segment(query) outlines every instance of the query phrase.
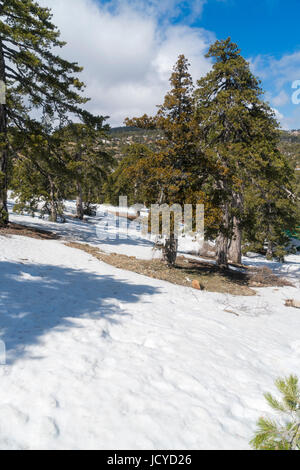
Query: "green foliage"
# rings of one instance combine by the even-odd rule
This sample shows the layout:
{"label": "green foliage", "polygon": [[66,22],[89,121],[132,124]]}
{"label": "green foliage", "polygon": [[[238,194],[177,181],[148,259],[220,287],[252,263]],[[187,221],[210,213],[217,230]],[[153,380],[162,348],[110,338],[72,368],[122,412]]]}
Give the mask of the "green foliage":
{"label": "green foliage", "polygon": [[153,189],[151,175],[153,153],[147,145],[137,144],[128,145],[123,148],[123,158],[115,170],[109,177],[107,182],[105,185],[105,201],[118,206],[120,196],[127,196],[129,205],[131,205],[144,202],[148,204],[151,200],[154,204],[156,191],[155,190],[153,195]]}
{"label": "green foliage", "polygon": [[[284,167],[269,181],[267,177],[263,180],[263,173],[258,181],[259,186],[247,186],[245,195],[244,230],[245,251],[250,250],[264,253],[266,250],[266,242],[268,246],[268,252],[267,254],[270,259],[276,257],[282,261],[285,255],[289,253],[290,247],[290,238],[288,235],[289,230],[293,232],[296,227],[297,221],[297,207],[295,198],[293,194],[294,188],[294,176],[293,171],[286,162]],[[281,157],[283,163],[285,158]]]}
{"label": "green foliage", "polygon": [[[69,194],[74,194],[82,200],[80,204],[85,204],[89,207],[91,203],[100,201],[103,191],[103,187],[114,164],[113,158],[104,148],[103,139],[107,139],[108,126],[102,126],[101,118],[99,118],[100,122],[96,126],[92,123],[71,123],[67,126],[58,130],[55,135],[59,140],[59,147],[58,151],[68,173],[69,190]],[[82,206],[81,210],[85,209]]]}
{"label": "green foliage", "polygon": [[[294,204],[293,199],[287,196],[286,188],[295,191],[295,196],[300,197],[300,171],[293,172],[297,166],[300,168],[300,136],[294,132],[281,131],[279,135],[280,139],[278,146],[281,158],[285,159],[285,168],[279,170],[275,179],[277,182],[279,176],[282,180],[282,186],[273,185],[273,192],[268,198],[272,204],[268,210],[266,199],[257,184],[249,184],[245,190],[245,205],[243,215],[243,252],[252,251],[266,254],[266,242],[269,238],[272,243],[272,255],[281,258],[289,252],[290,244],[290,236],[299,236],[299,229],[292,229],[295,223],[300,224],[300,200]],[[110,130],[111,141],[106,143],[105,148],[120,162],[120,169],[126,172],[126,167],[131,165],[121,161],[127,158],[127,149],[134,143],[139,143],[152,150],[157,150],[157,144],[162,138],[162,132],[158,130],[139,129],[134,127],[123,127]],[[197,192],[191,183],[190,193],[186,198],[187,203],[195,203],[199,202],[205,204],[205,222],[206,238],[215,239],[218,235],[221,220],[219,220],[220,211],[218,207],[219,203],[214,190],[214,179],[211,175],[201,186],[201,190]],[[113,201],[108,194],[111,185],[107,185],[107,201],[118,204],[118,190]],[[123,190],[122,194],[129,194],[131,202],[132,186],[128,178],[128,188]],[[268,214],[270,210],[273,214],[272,218]],[[145,199],[140,197],[139,202]],[[270,220],[270,224],[265,223]]]}
{"label": "green foliage", "polygon": [[276,386],[282,396],[281,401],[274,397],[269,393],[265,394],[265,398],[272,409],[280,413],[283,419],[279,422],[265,418],[260,418],[257,424],[258,428],[253,439],[250,444],[255,450],[300,450],[300,390],[298,378],[295,375],[285,379],[277,379]]}
{"label": "green foliage", "polygon": [[286,158],[290,163],[295,172],[295,194],[297,198],[297,211],[296,215],[297,221],[297,225],[300,226],[300,133],[282,131],[280,135],[280,142],[279,147],[280,151],[284,154]]}
{"label": "green foliage", "polygon": [[195,94],[198,120],[202,136],[206,158],[209,168],[210,183],[207,187],[212,198],[223,214],[218,230],[223,253],[220,253],[220,261],[225,262],[228,256],[226,250],[236,231],[244,232],[246,243],[256,243],[259,237],[264,245],[265,240],[273,246],[272,253],[282,257],[285,242],[284,230],[295,225],[294,173],[287,161],[278,149],[279,141],[278,126],[271,108],[262,100],[263,94],[259,80],[251,73],[249,65],[241,55],[237,46],[229,38],[224,41],[217,41],[210,49],[206,56],[214,60],[213,68],[205,77],[199,80]]}
{"label": "green foliage", "polygon": [[102,141],[104,134],[104,128],[90,124],[70,124],[65,127],[53,130],[49,124],[40,127],[39,132],[26,137],[26,141],[14,162],[13,176],[10,186],[18,200],[14,210],[33,214],[38,211],[42,204],[44,214],[48,213],[54,222],[62,212],[63,205],[62,200],[75,196],[80,190],[82,213],[91,211],[91,204],[99,199],[103,185],[111,168],[112,159],[103,149]]}
{"label": "green foliage", "polygon": [[152,146],[148,146],[149,155],[137,159],[126,150],[125,157],[112,179],[110,198],[113,191],[127,193],[134,202],[143,194],[142,187],[147,189],[141,200],[149,204],[155,202],[165,203],[204,202],[210,216],[206,222],[206,235],[218,240],[218,263],[224,265],[228,263],[228,247],[237,239],[243,241],[246,247],[254,246],[262,252],[268,244],[268,256],[283,260],[289,244],[287,230],[294,230],[297,223],[295,173],[287,158],[279,149],[279,139],[278,124],[270,107],[264,101],[260,81],[250,72],[250,66],[242,56],[237,46],[229,38],[224,41],[218,41],[211,46],[207,55],[214,63],[211,71],[199,81],[196,91],[188,71],[189,64],[184,56],[179,56],[170,79],[171,89],[154,117],[145,116],[125,120],[134,132],[138,128],[162,134]]}
{"label": "green foliage", "polygon": [[[143,202],[147,204],[155,203],[172,205],[177,204],[183,205],[194,181],[202,174],[204,166],[197,151],[197,125],[195,120],[193,92],[194,88],[192,78],[189,72],[189,64],[184,55],[180,55],[175,65],[170,79],[171,89],[167,94],[162,105],[158,107],[158,113],[153,117],[145,115],[140,118],[129,119],[125,121],[127,125],[150,130],[158,130],[162,133],[162,137],[157,143],[157,147],[143,159],[137,161],[133,182],[136,189],[136,194],[140,194],[141,184],[145,187]],[[176,261],[177,245],[173,231],[175,225],[171,222],[171,229],[170,240],[166,240],[163,248],[164,258],[168,264],[172,264]]]}
{"label": "green foliage", "polygon": [[58,120],[61,124],[66,122],[70,113],[78,116],[85,122],[95,122],[94,118],[81,107],[89,100],[82,95],[85,86],[76,76],[83,70],[77,63],[66,61],[55,52],[66,44],[60,40],[60,33],[52,22],[52,15],[49,9],[41,7],[35,0],[6,0],[1,2],[0,9],[0,80],[4,82],[7,88],[6,99],[6,105],[0,104],[0,168],[5,174],[5,178],[0,181],[0,224],[8,218],[6,200],[9,165],[9,144],[8,131],[12,129],[18,129],[22,134],[24,140],[34,134],[40,134],[40,123],[31,117],[31,111],[36,109]]}
{"label": "green foliage", "polygon": [[[268,243],[268,256],[283,259],[288,243],[287,231],[295,230],[300,213],[297,209],[297,189],[294,176],[297,159],[290,165],[288,158],[292,147],[299,157],[298,144],[286,140],[283,148],[279,143],[279,134],[273,112],[263,100],[263,94],[259,80],[251,72],[249,66],[232,40],[218,41],[210,47],[207,57],[213,61],[212,70],[198,82],[195,91],[186,57],[180,55],[170,78],[171,87],[155,116],[145,116],[125,120],[135,138],[129,143],[124,129],[117,129],[110,135],[103,116],[95,117],[81,108],[87,99],[82,96],[84,86],[77,77],[81,69],[78,64],[69,62],[56,55],[57,48],[63,47],[59,32],[53,24],[50,10],[42,7],[32,0],[13,0],[0,3],[0,79],[7,83],[7,107],[0,106],[4,124],[0,130],[0,223],[7,222],[6,191],[8,181],[18,198],[17,210],[35,212],[42,202],[54,221],[58,216],[63,198],[77,197],[77,213],[81,219],[85,213],[92,213],[94,203],[102,201],[105,194],[106,201],[117,204],[119,195],[128,195],[129,203],[162,204],[204,203],[206,208],[206,235],[223,243],[223,263],[228,263],[228,247],[240,230],[246,248],[252,245],[261,251]],[[113,147],[106,150],[102,141],[108,142],[113,135],[121,147],[123,156],[114,172]],[[36,108],[42,111],[57,127],[29,118],[30,112]],[[72,123],[69,117],[72,113],[80,117],[80,123]],[[152,143],[145,142],[145,132]]]}
{"label": "green foliage", "polygon": [[67,112],[81,112],[77,105],[84,103],[88,100],[80,95],[85,85],[73,74],[78,74],[82,69],[78,64],[69,62],[52,52],[66,45],[60,39],[60,33],[52,22],[52,15],[49,9],[41,7],[33,0],[12,0],[1,2],[0,18],[1,54],[7,62],[3,78],[8,84],[8,103],[7,112],[8,116],[15,124],[24,125],[29,118],[19,112],[15,100],[21,97],[22,102],[18,101],[19,106],[24,104],[25,97],[27,98],[29,107],[44,107],[48,114],[59,113],[61,117]]}
{"label": "green foliage", "polygon": [[14,210],[21,213],[26,212],[33,216],[40,208],[42,215],[50,215],[52,221],[56,221],[58,216],[62,215],[63,205],[62,201],[65,194],[64,189],[68,180],[68,174],[64,164],[57,153],[58,141],[54,137],[43,134],[43,129],[41,128],[41,133],[27,136],[26,143],[18,154],[14,161],[12,177],[10,184],[10,188],[12,189],[17,200]]}
{"label": "green foliage", "polygon": [[196,124],[194,120],[193,87],[193,82],[188,70],[189,64],[184,56],[180,55],[170,78],[171,89],[165,97],[164,102],[158,109],[156,116],[152,117],[145,115],[140,118],[127,119],[126,124],[144,129],[157,129],[162,133],[162,137],[146,162],[147,175],[137,174],[137,184],[147,184],[149,191],[149,202],[157,202],[171,204],[184,202],[186,192],[190,187],[192,180],[202,171],[196,148]]}

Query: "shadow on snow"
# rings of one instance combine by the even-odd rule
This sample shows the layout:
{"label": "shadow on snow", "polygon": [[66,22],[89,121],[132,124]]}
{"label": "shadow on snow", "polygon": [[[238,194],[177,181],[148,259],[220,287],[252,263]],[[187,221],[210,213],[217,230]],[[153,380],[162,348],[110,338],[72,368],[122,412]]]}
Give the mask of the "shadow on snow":
{"label": "shadow on snow", "polygon": [[121,316],[129,315],[120,308],[118,301],[125,305],[138,302],[142,295],[152,295],[159,291],[151,286],[131,284],[126,281],[106,275],[103,276],[69,268],[46,265],[22,264],[7,262],[0,262],[0,339],[5,342],[7,353],[7,364],[11,364],[20,358],[26,356],[28,346],[40,343],[43,336],[52,329],[56,329],[61,332],[69,328],[80,328],[75,320],[81,317],[93,319],[104,318],[113,323],[117,323]]}

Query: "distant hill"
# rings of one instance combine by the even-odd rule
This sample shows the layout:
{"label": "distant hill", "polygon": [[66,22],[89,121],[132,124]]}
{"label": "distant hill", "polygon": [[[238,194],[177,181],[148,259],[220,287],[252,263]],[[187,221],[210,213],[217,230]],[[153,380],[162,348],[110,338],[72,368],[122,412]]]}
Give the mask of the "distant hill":
{"label": "distant hill", "polygon": [[110,133],[110,134],[114,135],[125,134],[129,134],[134,132],[137,133],[142,133],[143,131],[143,129],[138,129],[140,128],[121,126],[123,127],[117,127],[111,128]]}
{"label": "distant hill", "polygon": [[105,141],[105,146],[107,151],[108,151],[118,160],[122,159],[125,147],[134,143],[144,144],[155,147],[156,142],[162,137],[161,132],[154,130],[146,130],[133,127],[118,127],[110,129],[110,141]]}
{"label": "distant hill", "polygon": [[[110,130],[111,141],[108,145],[109,149],[118,159],[122,158],[122,151],[125,146],[133,143],[137,143],[150,145],[154,145],[162,136],[160,132],[155,130],[146,130],[133,127],[127,127],[115,127]],[[300,174],[300,130],[293,130],[291,131],[281,131],[281,136],[280,149],[292,163]]]}
{"label": "distant hill", "polygon": [[147,130],[134,127],[130,127],[122,126],[124,127],[119,127],[111,128],[110,133],[113,138],[118,137],[141,137],[141,136],[150,137],[157,136],[157,137],[161,134],[159,131],[153,130]]}

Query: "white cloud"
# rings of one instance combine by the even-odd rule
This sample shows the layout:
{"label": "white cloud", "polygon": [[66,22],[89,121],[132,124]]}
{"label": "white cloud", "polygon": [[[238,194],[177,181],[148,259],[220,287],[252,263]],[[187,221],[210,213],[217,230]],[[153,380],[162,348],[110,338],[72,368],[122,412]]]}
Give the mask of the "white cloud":
{"label": "white cloud", "polygon": [[284,129],[298,129],[300,126],[300,105],[296,106],[292,102],[292,97],[294,90],[292,87],[293,82],[300,79],[300,51],[295,53],[285,55],[278,59],[270,56],[258,56],[251,60],[252,69],[256,75],[263,79],[263,81],[268,90],[266,94],[266,99],[275,108],[279,108],[280,111],[277,110],[277,117]]}
{"label": "white cloud", "polygon": [[300,127],[300,107],[298,106],[291,112],[290,112],[288,116],[284,115],[284,116],[280,113],[281,115],[279,119],[281,123],[281,125],[284,130],[299,129]]}
{"label": "white cloud", "polygon": [[254,70],[260,77],[264,79],[268,79],[273,78],[276,89],[279,90],[288,83],[290,83],[295,80],[300,79],[300,52],[295,52],[294,54],[284,55],[280,59],[276,59],[270,56],[258,56],[253,60],[251,62]]}
{"label": "white cloud", "polygon": [[[82,78],[88,86],[86,92],[92,99],[87,108],[94,113],[111,116],[110,125],[121,125],[125,117],[155,112],[155,106],[161,102],[169,86],[168,81],[172,68],[179,54],[184,53],[192,64],[191,73],[196,80],[210,69],[210,63],[204,56],[210,42],[215,39],[213,34],[201,29],[161,22],[161,18],[168,11],[166,5],[175,16],[179,2],[172,0],[161,1],[139,2],[139,8],[134,0],[124,0],[120,3],[113,2],[115,9],[111,8],[112,2],[101,8],[94,0],[40,0],[41,5],[52,7],[54,16],[53,21],[61,31],[63,40],[68,42],[62,53],[67,59],[78,62],[84,67]],[[200,0],[195,2],[186,2],[186,4],[194,4],[193,8],[188,9],[189,14],[200,12],[204,1]],[[148,5],[143,11],[141,4]]]}
{"label": "white cloud", "polygon": [[124,8],[130,7],[138,12],[155,17],[161,20],[167,20],[178,18],[185,18],[187,21],[192,22],[201,16],[204,6],[208,0],[108,0],[106,3],[106,8],[110,11],[115,12],[119,12]]}
{"label": "white cloud", "polygon": [[281,107],[282,106],[286,105],[290,100],[290,98],[288,94],[283,90],[279,93],[279,94],[270,98],[271,103],[275,106]]}

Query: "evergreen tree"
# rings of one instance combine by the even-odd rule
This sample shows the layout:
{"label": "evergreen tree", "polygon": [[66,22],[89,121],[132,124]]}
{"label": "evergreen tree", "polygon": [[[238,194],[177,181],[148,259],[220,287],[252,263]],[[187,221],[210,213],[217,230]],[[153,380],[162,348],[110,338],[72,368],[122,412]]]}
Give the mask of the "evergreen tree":
{"label": "evergreen tree", "polygon": [[237,263],[241,264],[243,227],[245,223],[245,193],[248,186],[264,188],[265,195],[271,193],[270,186],[278,185],[280,178],[280,173],[275,169],[284,166],[283,156],[277,150],[278,140],[277,123],[270,108],[262,99],[262,92],[259,81],[252,75],[249,65],[241,55],[237,46],[229,38],[224,41],[218,41],[210,47],[207,57],[214,59],[213,69],[203,78],[198,81],[198,87],[195,94],[198,118],[207,158],[209,162],[209,170],[212,178],[213,196],[218,203],[222,213],[222,221],[219,228],[219,235],[217,239],[217,260],[219,265],[226,267],[228,263],[228,258]]}
{"label": "evergreen tree", "polygon": [[[62,216],[63,208],[63,199],[66,195],[65,188],[69,186],[70,182],[70,177],[65,164],[61,157],[59,150],[60,141],[56,138],[50,129],[51,125],[40,125],[39,132],[36,125],[34,133],[26,137],[26,143],[22,146],[22,150],[14,158],[14,162],[11,182],[10,186],[17,198],[17,202],[14,208],[15,212],[28,212],[32,215],[40,209],[42,215],[49,214],[51,222],[56,222],[59,215]],[[15,139],[22,139],[22,133],[19,132]]]}
{"label": "evergreen tree", "polygon": [[147,145],[135,143],[130,145],[125,146],[122,152],[123,157],[114,171],[111,173],[105,186],[105,195],[106,201],[117,206],[119,203],[119,196],[127,196],[129,205],[139,204],[144,203],[145,205],[155,203],[157,199],[157,195],[159,188],[157,181],[157,175],[153,175],[153,151]]}
{"label": "evergreen tree", "polygon": [[[287,161],[289,161],[295,173],[295,188],[294,193],[295,193],[297,209],[296,216],[296,224],[298,227],[298,232],[300,232],[300,169],[300,139],[299,135],[289,134],[291,133],[282,131],[280,135],[280,139],[279,148],[280,152],[284,155]],[[292,235],[292,227],[289,227],[289,231]]]}
{"label": "evergreen tree", "polygon": [[75,63],[71,63],[61,58],[53,52],[57,47],[61,47],[65,44],[59,40],[60,33],[51,22],[52,15],[49,9],[40,7],[34,0],[0,0],[0,83],[5,84],[7,90],[5,103],[0,103],[0,225],[8,223],[7,198],[8,160],[8,126],[15,126],[25,133],[29,132],[33,123],[29,116],[32,109],[37,108],[43,109],[51,116],[56,115],[62,118],[69,113],[85,114],[79,106],[87,101],[80,94],[84,86],[74,75],[83,70]]}
{"label": "evergreen tree", "polygon": [[276,385],[279,391],[282,395],[282,401],[278,400],[268,393],[265,397],[272,409],[281,414],[283,419],[278,423],[274,420],[262,418],[258,421],[258,429],[251,443],[252,447],[257,450],[300,450],[300,390],[298,378],[295,376],[290,376],[289,378],[276,380]]}
{"label": "evergreen tree", "polygon": [[84,216],[85,209],[97,195],[99,196],[113,164],[113,158],[104,149],[102,141],[107,137],[106,132],[109,127],[103,125],[103,119],[99,118],[96,125],[90,122],[78,124],[79,123],[72,123],[57,132],[56,135],[60,140],[60,149],[62,153],[62,158],[65,162],[69,175],[70,183],[74,185],[75,189],[77,203],[76,208],[77,217],[82,220]]}
{"label": "evergreen tree", "polygon": [[247,186],[245,193],[244,236],[246,244],[245,248],[252,251],[258,251],[266,254],[268,259],[275,257],[281,261],[284,261],[284,257],[288,252],[290,248],[290,239],[288,233],[293,233],[299,220],[297,212],[297,206],[295,188],[295,179],[294,172],[286,160],[279,152],[273,153],[272,164],[264,167],[261,171],[254,184]]}
{"label": "evergreen tree", "polygon": [[[171,90],[165,97],[163,105],[159,106],[157,116],[151,117],[145,115],[140,118],[126,119],[126,125],[149,129],[156,128],[163,132],[163,137],[158,143],[158,150],[152,153],[151,158],[144,162],[140,161],[141,165],[147,162],[148,176],[149,174],[148,185],[153,189],[149,193],[151,202],[153,202],[153,190],[157,204],[179,204],[183,205],[185,201],[185,194],[190,187],[191,175],[194,169],[198,174],[200,166],[196,148],[196,127],[194,119],[193,90],[193,82],[188,70],[189,64],[184,55],[180,55],[170,78]],[[169,264],[175,264],[178,244],[174,231],[174,223],[171,223],[170,237],[166,238],[163,250],[164,260]],[[146,180],[139,180],[144,184]]]}

